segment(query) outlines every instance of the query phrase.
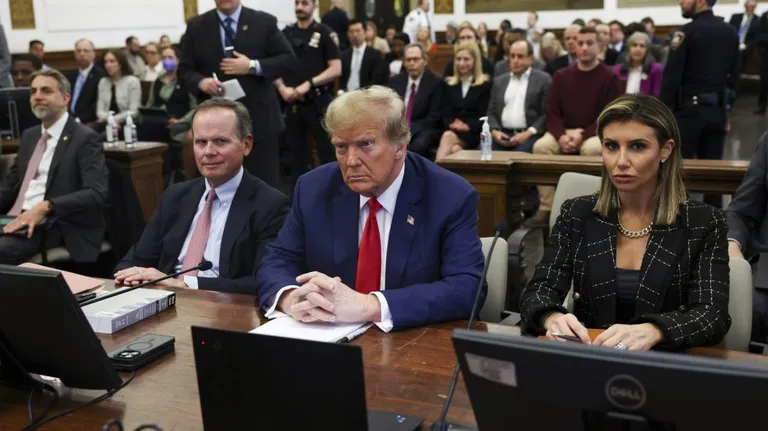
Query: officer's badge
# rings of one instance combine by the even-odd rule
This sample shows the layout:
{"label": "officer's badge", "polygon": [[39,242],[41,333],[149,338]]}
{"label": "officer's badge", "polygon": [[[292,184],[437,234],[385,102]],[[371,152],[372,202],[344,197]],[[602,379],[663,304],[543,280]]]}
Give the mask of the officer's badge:
{"label": "officer's badge", "polygon": [[332,32],[330,35],[331,38],[334,43],[335,43],[338,47],[340,43],[338,35],[336,32]]}
{"label": "officer's badge", "polygon": [[319,45],[321,35],[318,32],[314,32],[310,39],[309,46],[313,48],[317,48]]}
{"label": "officer's badge", "polygon": [[674,50],[678,49],[682,44],[685,38],[685,33],[681,31],[678,31],[674,33],[670,42],[670,47],[673,51]]}

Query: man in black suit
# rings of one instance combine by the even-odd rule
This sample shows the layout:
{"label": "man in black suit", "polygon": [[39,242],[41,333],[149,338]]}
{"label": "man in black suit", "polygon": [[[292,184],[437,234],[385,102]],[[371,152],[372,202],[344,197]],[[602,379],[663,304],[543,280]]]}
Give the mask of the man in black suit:
{"label": "man in black suit", "polygon": [[345,0],[332,0],[332,8],[322,16],[321,22],[331,28],[337,34],[339,49],[342,51],[346,50],[349,46],[347,34],[347,30],[349,22],[349,18],[345,10]]}
{"label": "man in black suit", "polygon": [[101,78],[106,76],[106,72],[94,63],[95,57],[95,48],[93,44],[90,40],[82,39],[75,43],[75,58],[78,70],[67,73],[67,77],[70,83],[72,90],[72,97],[69,106],[69,111],[84,124],[88,124],[97,121],[96,106],[98,99],[98,84]]}
{"label": "man in black suit", "polygon": [[404,101],[406,106],[406,118],[410,123],[411,139],[408,149],[423,156],[432,156],[441,133],[440,127],[443,80],[432,72],[426,69],[427,63],[427,54],[421,45],[411,44],[406,47],[404,54],[404,62],[407,73],[401,73],[390,78],[389,85]]}
{"label": "man in black suit", "polygon": [[581,25],[573,24],[566,28],[564,32],[565,46],[567,53],[550,61],[547,65],[546,72],[553,76],[559,70],[567,67],[578,62],[578,35],[582,27]]}
{"label": "man in black suit", "polygon": [[349,22],[347,33],[351,47],[346,50],[341,54],[342,65],[341,88],[347,91],[353,90],[379,84],[384,85],[386,76],[385,66],[381,52],[371,47],[367,46],[364,39],[365,35],[366,27],[364,22],[355,19]]}
{"label": "man in black suit", "polygon": [[242,6],[240,0],[216,0],[216,9],[205,13],[189,20],[183,42],[179,70],[181,80],[192,90],[199,89],[203,98],[223,94],[222,82],[218,78],[225,80],[237,79],[247,95],[240,100],[248,109],[254,124],[254,152],[243,161],[246,169],[272,186],[279,186],[279,175],[278,138],[283,129],[279,104],[272,82],[276,78],[298,67],[298,62],[288,42],[277,26],[277,21],[274,16]]}
{"label": "man in black suit", "polygon": [[15,218],[4,227],[0,236],[0,264],[20,264],[39,252],[43,246],[50,248],[64,244],[73,260],[79,262],[94,262],[98,257],[105,229],[102,211],[107,198],[108,176],[101,140],[93,130],[76,122],[67,112],[71,92],[68,80],[58,71],[50,69],[36,73],[32,76],[30,95],[33,113],[41,120],[43,126],[36,126],[24,131],[16,159],[0,185],[0,213]]}
{"label": "man in black suit", "polygon": [[733,14],[729,22],[732,27],[736,30],[739,37],[741,51],[746,54],[752,46],[756,39],[760,30],[760,18],[755,14],[756,4],[756,0],[747,0],[744,4],[745,13],[739,13]]}
{"label": "man in black suit", "polygon": [[115,279],[116,283],[131,285],[159,278],[165,275],[197,266],[203,259],[213,263],[212,269],[200,272],[193,271],[180,278],[170,279],[158,284],[171,287],[192,288],[237,293],[255,294],[254,270],[261,259],[266,244],[276,238],[289,209],[289,201],[285,195],[245,171],[242,166],[243,159],[253,150],[253,136],[248,111],[242,104],[222,99],[212,99],[202,103],[197,109],[192,119],[193,146],[196,163],[202,177],[171,186],[163,195],[157,209],[139,241],[118,264]]}

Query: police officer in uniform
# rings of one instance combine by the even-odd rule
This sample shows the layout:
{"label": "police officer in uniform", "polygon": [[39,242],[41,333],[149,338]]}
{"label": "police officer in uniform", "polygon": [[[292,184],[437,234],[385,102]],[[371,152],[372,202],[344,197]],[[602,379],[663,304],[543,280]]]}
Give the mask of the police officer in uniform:
{"label": "police officer in uniform", "polygon": [[335,153],[327,133],[321,123],[327,108],[333,98],[333,83],[341,74],[341,63],[339,49],[332,37],[333,30],[326,25],[314,21],[313,13],[317,5],[317,0],[295,0],[295,11],[297,18],[297,23],[286,27],[283,31],[299,60],[300,68],[274,82],[285,104],[286,114],[286,127],[285,138],[291,151],[290,159],[291,175],[294,182],[311,167],[312,161],[308,139],[311,133],[321,163],[328,163],[335,160]]}
{"label": "police officer in uniform", "polygon": [[[667,64],[664,71],[660,98],[673,110],[679,126],[682,142],[681,150],[684,158],[722,159],[728,119],[727,115],[735,94],[735,85],[739,75],[739,41],[736,31],[722,20],[714,15],[711,8],[717,0],[680,0],[683,17],[693,20],[673,34]],[[720,195],[704,195],[704,202],[719,207],[723,204]]]}
{"label": "police officer in uniform", "polygon": [[419,28],[424,27],[428,29],[432,43],[436,43],[435,30],[431,23],[429,16],[430,4],[430,0],[420,0],[419,7],[416,8],[407,15],[404,21],[403,32],[409,36],[411,42],[415,43],[417,40],[416,36]]}

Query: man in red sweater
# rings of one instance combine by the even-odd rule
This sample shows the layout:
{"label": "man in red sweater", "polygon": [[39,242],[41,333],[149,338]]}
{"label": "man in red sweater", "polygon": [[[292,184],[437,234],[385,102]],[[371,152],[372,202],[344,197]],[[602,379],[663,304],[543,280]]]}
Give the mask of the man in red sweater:
{"label": "man in red sweater", "polygon": [[[597,33],[593,27],[581,28],[578,37],[578,63],[560,70],[554,75],[547,100],[547,116],[546,125],[547,133],[533,145],[533,154],[555,155],[560,154],[577,154],[591,156],[601,155],[602,144],[595,135],[597,118],[604,108],[623,93],[625,89],[616,73],[609,67],[601,63],[598,57],[600,50]],[[527,222],[532,225],[548,225],[555,190],[554,187],[538,187],[540,200],[539,211]]]}

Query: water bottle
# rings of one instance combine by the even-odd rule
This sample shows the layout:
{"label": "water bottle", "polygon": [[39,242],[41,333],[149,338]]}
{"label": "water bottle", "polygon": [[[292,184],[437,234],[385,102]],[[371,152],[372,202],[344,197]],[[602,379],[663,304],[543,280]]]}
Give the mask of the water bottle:
{"label": "water bottle", "polygon": [[114,117],[114,111],[109,111],[106,128],[106,138],[107,146],[111,146],[115,143],[117,131],[116,124]]}
{"label": "water bottle", "polygon": [[132,148],[136,140],[136,125],[134,124],[132,115],[129,111],[124,128],[124,141],[127,147]]}
{"label": "water bottle", "polygon": [[480,136],[481,160],[492,160],[492,137],[490,129],[488,122],[488,116],[484,117],[481,117],[480,120],[483,121],[482,130]]}

